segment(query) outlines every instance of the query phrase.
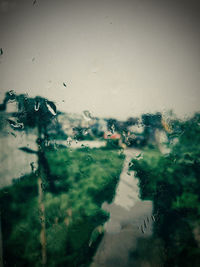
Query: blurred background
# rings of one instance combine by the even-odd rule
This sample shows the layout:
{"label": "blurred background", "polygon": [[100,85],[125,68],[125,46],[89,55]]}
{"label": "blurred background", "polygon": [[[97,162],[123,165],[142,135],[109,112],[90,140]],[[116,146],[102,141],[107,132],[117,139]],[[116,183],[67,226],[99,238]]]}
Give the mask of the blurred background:
{"label": "blurred background", "polygon": [[199,62],[200,22],[199,16],[200,6],[198,1],[112,0],[105,1],[35,0],[0,0],[0,205],[0,266],[64,266],[119,267],[200,266],[200,174],[200,137],[199,88],[200,66]]}

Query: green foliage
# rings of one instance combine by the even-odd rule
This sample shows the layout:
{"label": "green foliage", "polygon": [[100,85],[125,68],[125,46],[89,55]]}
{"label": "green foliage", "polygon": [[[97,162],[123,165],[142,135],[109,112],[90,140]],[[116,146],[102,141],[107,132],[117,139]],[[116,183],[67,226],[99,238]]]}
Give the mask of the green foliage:
{"label": "green foliage", "polygon": [[6,93],[2,104],[0,104],[0,111],[6,111],[7,103],[16,101],[18,108],[18,110],[11,115],[16,118],[15,121],[8,119],[8,122],[10,122],[11,127],[14,127],[14,130],[21,130],[23,129],[28,130],[32,128],[37,128],[40,136],[42,133],[46,137],[53,138],[55,139],[59,137],[62,139],[66,138],[66,134],[63,131],[61,126],[56,119],[58,113],[55,104],[47,99],[39,96],[32,98],[25,94],[16,95],[14,91],[11,91]]}
{"label": "green foliage", "polygon": [[[44,191],[45,195],[44,201],[47,245],[47,266],[80,266],[89,264],[99,241],[102,236],[101,227],[108,218],[109,214],[101,209],[102,202],[112,200],[122,167],[123,161],[123,156],[119,155],[117,151],[97,149],[84,148],[77,150],[62,149],[45,151],[50,169],[50,174],[56,181],[57,191],[54,193],[48,191]],[[14,182],[13,186],[0,190],[0,196],[4,253],[4,266],[41,266],[41,255],[40,234],[41,227],[40,220],[40,210],[38,204],[37,177],[34,173]],[[43,188],[49,188],[44,183]]]}
{"label": "green foliage", "polygon": [[78,127],[74,127],[73,130],[74,134],[74,138],[79,141],[84,140],[94,140],[94,135],[90,134],[92,133],[89,128],[82,127],[80,126],[76,126]]}
{"label": "green foliage", "polygon": [[36,176],[32,175],[25,176],[15,181],[14,185],[3,189],[0,192],[0,204],[2,225],[4,254],[5,266],[15,266],[15,262],[17,262],[17,266],[27,266],[29,261],[38,261],[40,256],[39,251],[40,244],[39,243],[39,236],[40,226],[38,218],[39,218],[38,214],[39,210],[37,206],[37,191]]}
{"label": "green foliage", "polygon": [[192,119],[185,121],[178,121],[173,124],[175,135],[178,139],[177,143],[171,147],[171,152],[167,155],[163,155],[159,152],[155,150],[145,150],[143,159],[139,160],[133,160],[133,169],[135,170],[140,182],[141,197],[144,199],[152,199],[154,206],[154,213],[159,215],[154,227],[154,233],[164,240],[166,248],[166,259],[165,266],[200,266],[200,258],[199,237],[193,233],[199,228],[200,222],[200,132],[200,115],[196,114]]}
{"label": "green foliage", "polygon": [[106,145],[106,149],[119,149],[119,139],[107,139]]}

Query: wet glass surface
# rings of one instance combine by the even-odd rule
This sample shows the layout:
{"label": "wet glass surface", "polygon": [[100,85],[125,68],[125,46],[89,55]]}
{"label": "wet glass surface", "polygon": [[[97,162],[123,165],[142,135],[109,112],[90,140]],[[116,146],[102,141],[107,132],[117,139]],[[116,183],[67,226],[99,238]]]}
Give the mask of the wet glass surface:
{"label": "wet glass surface", "polygon": [[0,76],[0,167],[0,267],[42,266],[47,267],[80,266],[101,267],[200,267],[200,140],[199,83],[199,39],[199,7],[196,1],[168,2],[168,8],[164,1],[86,1],[30,1],[0,0]]}

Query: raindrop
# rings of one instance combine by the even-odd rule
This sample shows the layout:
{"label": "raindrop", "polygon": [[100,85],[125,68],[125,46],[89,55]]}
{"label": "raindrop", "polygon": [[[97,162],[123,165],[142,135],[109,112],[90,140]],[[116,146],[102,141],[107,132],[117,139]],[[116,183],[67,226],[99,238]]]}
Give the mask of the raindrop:
{"label": "raindrop", "polygon": [[130,161],[128,165],[130,169],[133,165],[132,161],[131,163]]}
{"label": "raindrop", "polygon": [[31,162],[30,164],[32,172],[34,172],[35,169],[34,162]]}
{"label": "raindrop", "polygon": [[56,115],[56,107],[54,103],[49,101],[46,101],[46,105],[51,114],[54,116]]}
{"label": "raindrop", "polygon": [[68,137],[67,140],[66,140],[68,145],[71,145],[72,139],[71,137]]}
{"label": "raindrop", "polygon": [[115,128],[114,123],[111,127],[111,131],[113,135],[115,131]]}
{"label": "raindrop", "polygon": [[36,102],[34,107],[35,111],[38,111],[40,106],[40,103],[38,101]]}
{"label": "raindrop", "polygon": [[26,102],[28,99],[28,94],[26,92],[24,99]]}
{"label": "raindrop", "polygon": [[87,135],[88,133],[88,131],[87,130],[83,130],[83,135]]}
{"label": "raindrop", "polygon": [[13,99],[9,99],[8,102],[8,103],[12,103],[16,101],[16,99],[14,98]]}
{"label": "raindrop", "polygon": [[37,0],[34,0],[33,3],[34,6],[37,2]]}
{"label": "raindrop", "polygon": [[142,158],[142,155],[143,157],[142,153],[140,153],[135,156],[137,160],[138,159]]}
{"label": "raindrop", "polygon": [[155,221],[155,219],[154,215],[151,215],[152,221],[156,222]]}
{"label": "raindrop", "polygon": [[8,92],[10,96],[13,96],[15,94],[14,90],[11,90]]}
{"label": "raindrop", "polygon": [[16,122],[12,120],[8,119],[7,120],[12,128],[15,129],[23,129],[24,128],[24,124],[22,123]]}
{"label": "raindrop", "polygon": [[3,50],[4,49],[0,48],[0,55],[3,55]]}
{"label": "raindrop", "polygon": [[49,140],[45,140],[45,147],[48,147],[50,145],[50,141]]}
{"label": "raindrop", "polygon": [[144,234],[145,232],[142,225],[141,226],[140,228],[142,233]]}
{"label": "raindrop", "polygon": [[94,118],[92,117],[90,111],[86,110],[84,111],[83,112],[84,118],[89,121],[90,120]]}
{"label": "raindrop", "polygon": [[11,135],[13,135],[16,139],[16,134],[12,132],[11,131]]}
{"label": "raindrop", "polygon": [[9,94],[10,96],[8,100],[8,103],[12,103],[16,101],[16,98],[15,93],[12,89],[10,92],[9,90]]}
{"label": "raindrop", "polygon": [[41,188],[44,192],[46,188],[46,187],[45,183],[41,183]]}
{"label": "raindrop", "polygon": [[64,82],[63,81],[63,86],[66,87],[67,87],[66,83]]}

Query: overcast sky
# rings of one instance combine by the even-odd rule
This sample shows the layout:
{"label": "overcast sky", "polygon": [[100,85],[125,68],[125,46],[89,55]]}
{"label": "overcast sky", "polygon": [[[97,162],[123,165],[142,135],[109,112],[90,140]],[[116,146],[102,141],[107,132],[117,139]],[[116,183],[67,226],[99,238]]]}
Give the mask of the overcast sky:
{"label": "overcast sky", "polygon": [[[152,112],[172,109],[179,115],[190,115],[195,111],[199,111],[200,101],[200,8],[197,1],[190,0],[186,1],[182,0],[163,1],[143,0],[39,0],[33,5],[33,0],[0,0],[0,48],[2,47],[4,53],[0,57],[0,98],[2,99],[6,91],[14,90],[18,93],[27,93],[31,96],[41,95],[55,101],[60,110],[70,112],[81,112],[89,109],[94,116],[114,116],[122,119],[145,112]],[[62,86],[64,81],[68,87]]]}

